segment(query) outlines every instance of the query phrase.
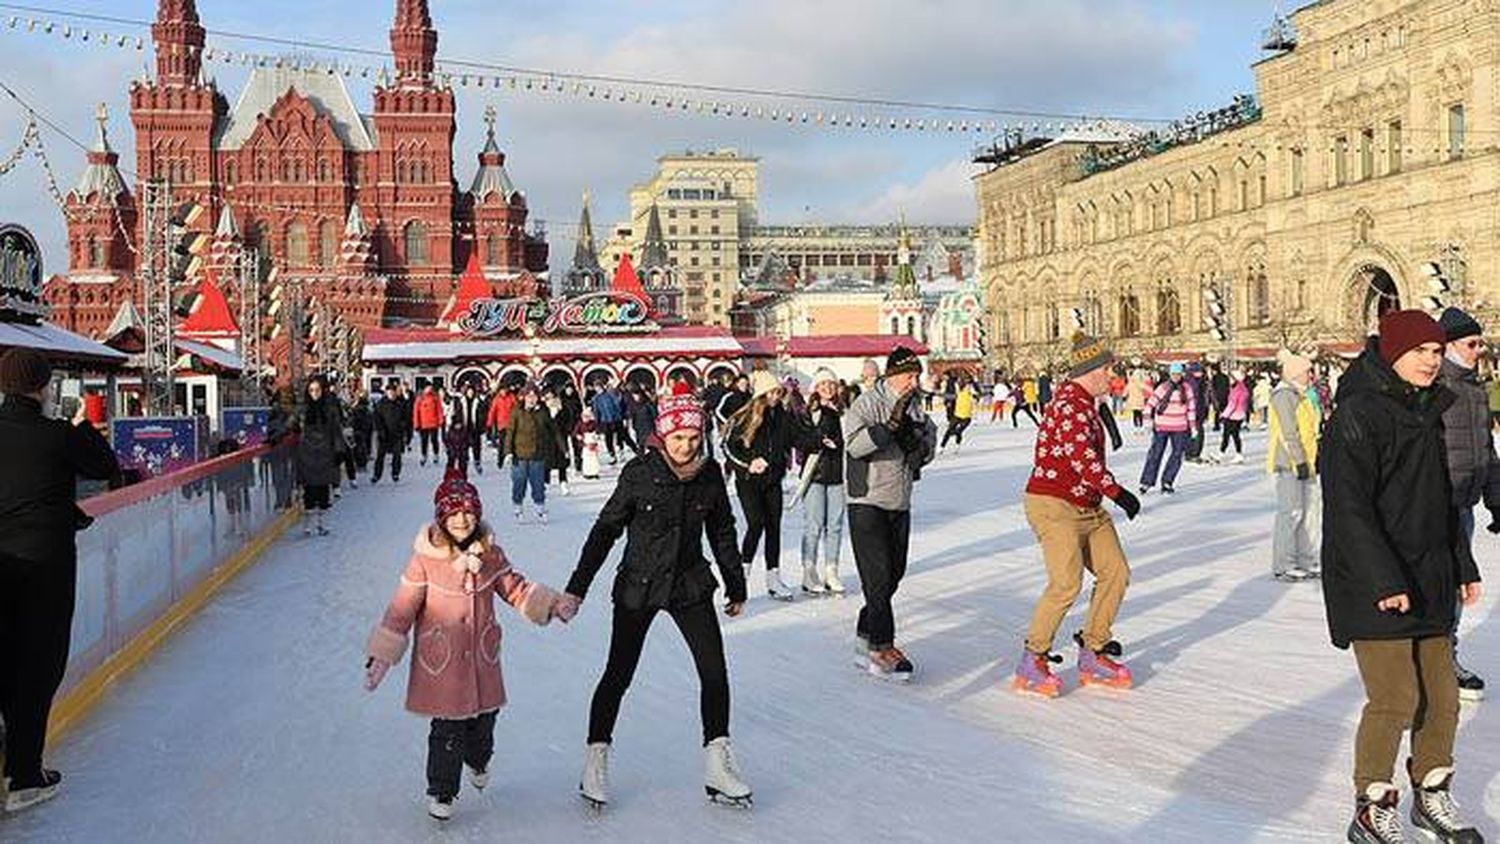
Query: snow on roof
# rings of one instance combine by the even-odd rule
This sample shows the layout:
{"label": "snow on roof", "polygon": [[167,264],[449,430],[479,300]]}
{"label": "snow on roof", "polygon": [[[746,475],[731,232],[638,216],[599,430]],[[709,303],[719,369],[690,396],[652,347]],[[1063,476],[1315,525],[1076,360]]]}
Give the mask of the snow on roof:
{"label": "snow on roof", "polygon": [[265,67],[253,71],[235,106],[226,119],[217,144],[218,149],[237,149],[243,146],[255,129],[260,115],[269,113],[277,101],[291,89],[307,99],[324,115],[328,117],[338,138],[346,148],[359,152],[373,151],[376,147],[372,129],[358,112],[340,76],[311,70]]}
{"label": "snow on roof", "polygon": [[1101,143],[1116,143],[1125,141],[1146,131],[1143,127],[1116,119],[1101,119],[1077,124],[1070,127],[1049,142],[1048,146],[1066,143],[1094,144]]}

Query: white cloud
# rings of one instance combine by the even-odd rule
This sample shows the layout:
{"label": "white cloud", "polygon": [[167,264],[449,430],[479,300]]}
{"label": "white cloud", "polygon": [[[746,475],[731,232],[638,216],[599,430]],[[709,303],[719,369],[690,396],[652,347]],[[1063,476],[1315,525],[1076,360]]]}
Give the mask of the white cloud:
{"label": "white cloud", "polygon": [[931,169],[914,182],[893,184],[877,196],[858,203],[847,209],[846,218],[854,222],[884,223],[897,219],[902,215],[914,222],[941,224],[972,224],[976,215],[975,202],[971,178],[976,167],[966,158],[958,158]]}

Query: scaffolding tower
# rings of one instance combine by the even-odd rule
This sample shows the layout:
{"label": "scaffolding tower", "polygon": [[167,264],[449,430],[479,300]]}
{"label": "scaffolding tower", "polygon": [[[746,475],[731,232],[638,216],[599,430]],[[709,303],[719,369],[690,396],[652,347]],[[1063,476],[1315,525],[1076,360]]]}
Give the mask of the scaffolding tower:
{"label": "scaffolding tower", "polygon": [[148,414],[162,416],[171,414],[174,394],[173,374],[174,362],[172,283],[170,252],[170,222],[172,211],[171,187],[165,180],[153,179],[141,184],[141,204],[144,214],[141,260],[145,345],[142,370],[142,381],[144,404]]}

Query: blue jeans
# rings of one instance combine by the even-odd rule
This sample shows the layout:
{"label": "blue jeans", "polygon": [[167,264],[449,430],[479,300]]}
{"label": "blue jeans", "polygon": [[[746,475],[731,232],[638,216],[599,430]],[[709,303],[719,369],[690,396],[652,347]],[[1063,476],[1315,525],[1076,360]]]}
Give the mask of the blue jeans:
{"label": "blue jeans", "polygon": [[809,484],[804,501],[804,526],[801,544],[801,558],[804,566],[817,564],[819,539],[823,541],[823,565],[834,565],[839,561],[842,536],[842,526],[845,513],[845,493],[843,484],[826,485],[814,482]]}
{"label": "blue jeans", "polygon": [[547,473],[545,460],[539,459],[521,459],[513,457],[511,463],[512,501],[517,507],[523,503],[528,482],[531,488],[532,500],[539,507],[545,505],[545,481]]}
{"label": "blue jeans", "polygon": [[1187,432],[1167,432],[1155,431],[1140,481],[1142,487],[1155,487],[1163,455],[1170,443],[1171,450],[1160,478],[1163,487],[1173,485],[1180,469],[1191,435]]}

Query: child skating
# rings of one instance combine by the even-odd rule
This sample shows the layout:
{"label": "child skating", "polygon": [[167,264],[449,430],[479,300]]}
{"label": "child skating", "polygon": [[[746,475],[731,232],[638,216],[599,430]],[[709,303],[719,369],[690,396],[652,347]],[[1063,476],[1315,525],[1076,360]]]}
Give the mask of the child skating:
{"label": "child skating", "polygon": [[551,589],[530,581],[513,569],[489,527],[481,521],[482,505],[477,489],[457,470],[450,470],[435,493],[435,520],[423,525],[414,541],[414,551],[385,614],[368,639],[365,688],[373,691],[406,650],[409,632],[415,628],[416,647],[411,662],[406,709],[431,718],[427,764],[429,814],[438,821],[450,818],[463,770],[467,765],[473,787],[482,790],[488,783],[496,715],[506,700],[500,661],[501,630],[494,613],[494,598],[499,597],[536,625],[548,624],[560,597]]}

